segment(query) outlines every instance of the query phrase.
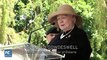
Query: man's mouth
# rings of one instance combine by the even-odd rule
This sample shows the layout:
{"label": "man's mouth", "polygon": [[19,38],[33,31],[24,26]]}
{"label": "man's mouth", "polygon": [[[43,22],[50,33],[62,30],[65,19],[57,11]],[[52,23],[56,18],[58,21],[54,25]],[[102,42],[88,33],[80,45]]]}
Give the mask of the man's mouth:
{"label": "man's mouth", "polygon": [[64,26],[64,24],[61,24],[61,26]]}

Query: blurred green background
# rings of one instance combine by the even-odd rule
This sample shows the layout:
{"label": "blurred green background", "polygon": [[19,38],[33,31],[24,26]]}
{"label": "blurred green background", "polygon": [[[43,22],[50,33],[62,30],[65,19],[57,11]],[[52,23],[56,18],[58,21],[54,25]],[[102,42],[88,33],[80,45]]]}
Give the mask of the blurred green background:
{"label": "blurred green background", "polygon": [[[32,31],[36,30],[38,31],[33,32],[31,36],[31,44],[33,44],[39,46],[43,46],[47,45],[47,42],[44,36],[47,29],[51,27],[51,26],[48,22],[47,17],[49,13],[55,11],[58,6],[64,4],[70,4],[75,10],[83,19],[83,29],[86,31],[91,44],[91,46],[93,50],[91,56],[91,60],[107,60],[107,27],[107,0],[0,0],[0,44],[3,45],[17,44],[22,43],[27,43],[29,35]],[[40,30],[37,30],[38,29]]]}

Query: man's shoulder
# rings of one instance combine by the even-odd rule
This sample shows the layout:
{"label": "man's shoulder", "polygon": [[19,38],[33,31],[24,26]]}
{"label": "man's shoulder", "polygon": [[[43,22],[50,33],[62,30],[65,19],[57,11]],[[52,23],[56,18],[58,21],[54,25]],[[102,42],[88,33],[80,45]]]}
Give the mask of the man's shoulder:
{"label": "man's shoulder", "polygon": [[77,27],[75,27],[71,33],[73,32],[75,34],[79,34],[80,35],[85,34],[86,36],[86,32],[84,30]]}

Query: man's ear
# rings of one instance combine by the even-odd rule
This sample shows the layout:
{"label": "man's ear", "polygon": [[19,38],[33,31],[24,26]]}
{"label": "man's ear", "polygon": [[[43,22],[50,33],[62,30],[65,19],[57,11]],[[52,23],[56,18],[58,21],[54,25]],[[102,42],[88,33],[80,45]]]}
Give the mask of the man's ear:
{"label": "man's ear", "polygon": [[75,25],[76,21],[76,17],[73,17],[73,22]]}

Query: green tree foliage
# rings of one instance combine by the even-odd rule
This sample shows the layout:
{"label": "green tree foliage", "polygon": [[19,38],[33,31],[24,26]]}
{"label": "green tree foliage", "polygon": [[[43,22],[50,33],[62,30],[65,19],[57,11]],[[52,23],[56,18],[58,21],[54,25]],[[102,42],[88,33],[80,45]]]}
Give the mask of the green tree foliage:
{"label": "green tree foliage", "polygon": [[91,43],[92,45],[94,58],[92,59],[97,60],[106,60],[107,58],[107,46],[106,48],[107,44],[107,41],[106,43],[107,39],[107,28],[106,24],[107,18],[107,6],[105,2],[107,1],[103,0],[99,0],[101,1],[97,0],[95,2],[94,16],[93,14],[94,18],[94,19],[92,27],[93,27],[91,33],[92,31],[92,37],[93,35]]}
{"label": "green tree foliage", "polygon": [[[8,0],[0,0],[0,43],[5,44],[7,40],[7,30],[8,30],[8,26],[11,26],[12,27],[14,25],[14,13],[12,12],[13,11],[13,8],[12,7],[14,6],[13,4],[10,3],[14,3],[15,1],[13,0],[13,1],[8,1]],[[11,5],[10,4],[11,4]]]}
{"label": "green tree foliage", "polygon": [[7,8],[7,4],[4,4],[6,2],[7,3],[6,0],[0,2],[4,3],[0,5],[1,7],[1,14],[2,18],[1,16],[0,27],[0,43],[3,43],[3,45],[6,39],[6,30],[7,18],[5,17],[7,14],[7,10],[6,12]]}
{"label": "green tree foliage", "polygon": [[[22,35],[23,33],[24,32],[16,33],[16,32],[13,27],[15,26],[15,20],[14,19],[15,15],[13,11],[14,5],[17,0],[10,0],[12,1],[4,0],[0,0],[0,44],[9,45],[7,44],[12,44],[16,43],[25,42],[24,40],[25,38],[23,37],[28,36],[24,33],[26,35]],[[19,42],[19,40],[20,40],[20,41]]]}
{"label": "green tree foliage", "polygon": [[[44,39],[45,33],[45,32],[48,28],[52,26],[52,25],[49,24],[47,18],[48,14],[56,10],[56,9],[59,5],[66,4],[70,4],[75,10],[78,14],[79,15],[83,18],[83,28],[87,33],[88,36],[91,43],[91,44],[93,51],[91,56],[91,60],[106,60],[107,58],[107,25],[107,0],[9,0],[11,1],[5,0],[0,0],[0,43],[4,44],[5,43],[8,41],[13,44],[14,43],[26,43],[30,33],[32,33],[31,36],[31,43],[36,45],[39,46],[43,46],[47,44],[46,41],[45,37]],[[31,32],[34,31],[33,33]]]}
{"label": "green tree foliage", "polygon": [[[37,2],[29,0],[25,0],[29,2],[24,2],[24,0],[20,0],[18,1],[17,2],[14,7],[14,11],[16,15],[15,18],[16,25],[14,27],[17,32],[19,32],[23,31],[28,34],[31,34],[32,37],[31,38],[31,43],[32,43],[39,46],[39,45],[43,43],[46,44],[46,42],[44,40],[44,36],[45,30],[42,29],[42,26],[45,26],[43,24],[46,22],[44,21],[45,17],[44,19],[45,15],[44,16],[42,10],[44,10],[40,8],[44,7],[42,5],[42,1],[37,1],[39,2],[35,1]],[[33,30],[34,32],[32,34],[31,33]],[[27,39],[26,40],[27,42]]]}
{"label": "green tree foliage", "polygon": [[35,14],[35,12],[34,12],[30,1],[28,0],[26,0],[26,3],[24,0],[20,1],[22,0],[18,0],[14,7],[14,13],[16,14],[15,19],[16,25],[14,27],[17,32],[20,32],[24,30],[28,30],[29,28],[29,27],[34,20]]}

